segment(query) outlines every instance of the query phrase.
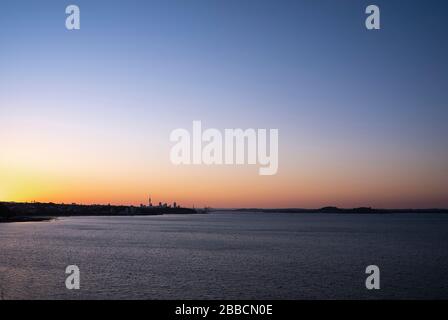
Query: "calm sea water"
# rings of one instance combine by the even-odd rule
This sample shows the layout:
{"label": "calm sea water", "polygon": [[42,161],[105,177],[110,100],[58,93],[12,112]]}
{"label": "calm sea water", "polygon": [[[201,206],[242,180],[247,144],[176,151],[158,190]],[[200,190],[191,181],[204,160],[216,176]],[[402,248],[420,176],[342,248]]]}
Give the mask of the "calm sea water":
{"label": "calm sea water", "polygon": [[[448,298],[448,215],[426,215],[404,214],[386,215],[276,214],[248,213],[215,213],[207,215],[131,217],[93,217],[63,218],[53,222],[0,224],[0,294],[5,299],[276,299],[343,299],[414,298],[419,299]],[[65,288],[65,267],[74,264],[80,267],[81,273],[81,291],[70,291]],[[381,272],[381,289],[370,291],[365,288],[365,267],[372,264],[379,265]]]}

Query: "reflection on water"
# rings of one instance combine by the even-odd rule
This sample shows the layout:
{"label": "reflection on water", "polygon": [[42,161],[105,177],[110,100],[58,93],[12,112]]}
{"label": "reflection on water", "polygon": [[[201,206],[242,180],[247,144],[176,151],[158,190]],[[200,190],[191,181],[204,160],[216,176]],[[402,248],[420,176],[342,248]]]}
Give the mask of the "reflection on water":
{"label": "reflection on water", "polygon": [[[365,215],[297,214],[216,213],[208,215],[127,217],[94,217],[64,218],[54,222],[0,224],[0,298],[15,299],[247,299],[424,298],[448,298],[448,215]],[[381,269],[381,290],[369,291],[364,287],[366,265],[377,264]],[[81,291],[70,291],[65,288],[65,267],[72,264],[79,266],[81,273]]]}

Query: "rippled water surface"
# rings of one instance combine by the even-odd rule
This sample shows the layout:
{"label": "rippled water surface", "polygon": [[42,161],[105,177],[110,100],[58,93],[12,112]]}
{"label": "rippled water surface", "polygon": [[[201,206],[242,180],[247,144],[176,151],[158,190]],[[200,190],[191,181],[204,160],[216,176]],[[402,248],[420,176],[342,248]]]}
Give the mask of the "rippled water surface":
{"label": "rippled water surface", "polygon": [[[0,298],[7,299],[266,299],[424,298],[448,298],[448,215],[418,215],[414,214],[368,215],[225,213],[215,213],[207,215],[128,217],[93,217],[63,218],[53,222],[0,224]],[[365,290],[365,267],[373,263],[381,268],[381,289],[372,291]],[[71,292],[65,288],[66,265],[78,265],[81,271],[81,290]]]}

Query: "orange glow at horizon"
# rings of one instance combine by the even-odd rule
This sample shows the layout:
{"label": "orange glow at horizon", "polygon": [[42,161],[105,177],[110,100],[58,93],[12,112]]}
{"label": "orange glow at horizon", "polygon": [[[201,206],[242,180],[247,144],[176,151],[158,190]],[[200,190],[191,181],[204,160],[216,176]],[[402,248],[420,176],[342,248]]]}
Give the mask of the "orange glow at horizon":
{"label": "orange glow at horizon", "polygon": [[[344,207],[366,206],[395,208],[406,207],[443,206],[444,195],[435,193],[428,189],[424,190],[425,184],[420,180],[421,188],[415,188],[415,182],[409,179],[396,183],[374,180],[367,184],[360,179],[333,176],[325,178],[315,176],[311,173],[293,175],[280,173],[274,177],[257,176],[256,168],[234,167],[215,168],[185,167],[160,168],[142,175],[135,172],[128,175],[107,173],[99,174],[92,171],[85,174],[76,173],[68,174],[41,172],[32,172],[24,170],[8,171],[3,165],[0,170],[2,174],[1,187],[1,201],[29,202],[33,201],[42,202],[96,204],[116,204],[133,205],[146,204],[150,194],[154,204],[161,202],[171,203],[175,201],[183,206],[226,208],[249,207],[282,208],[289,207],[312,208],[333,205]],[[400,189],[401,197],[396,196],[396,189]]]}
{"label": "orange glow at horizon", "polygon": [[[143,142],[97,135],[93,138],[87,133],[68,133],[55,126],[45,130],[24,130],[5,141],[0,159],[0,201],[100,204],[118,204],[133,205],[146,204],[150,194],[154,203],[175,201],[183,206],[226,208],[251,207],[280,208],[290,207],[313,208],[331,205],[342,207],[353,207],[364,206],[394,208],[448,207],[448,176],[443,157],[435,158],[438,162],[430,162],[419,155],[409,155],[405,164],[393,149],[380,153],[355,150],[339,154],[334,147],[318,148],[311,144],[302,148],[302,153],[297,153],[284,149],[280,150],[278,175],[258,176],[258,165],[227,166],[183,165],[174,167],[169,160],[170,144],[168,138],[157,137],[159,144],[153,142],[151,148],[142,149]],[[119,153],[116,146],[119,142]]]}

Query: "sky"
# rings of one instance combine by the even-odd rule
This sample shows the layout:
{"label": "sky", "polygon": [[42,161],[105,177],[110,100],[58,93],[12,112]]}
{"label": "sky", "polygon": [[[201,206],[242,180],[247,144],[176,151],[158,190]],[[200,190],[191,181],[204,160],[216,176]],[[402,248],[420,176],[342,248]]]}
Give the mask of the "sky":
{"label": "sky", "polygon": [[[446,16],[448,11],[446,1],[399,1],[328,0],[308,1],[262,0],[58,1],[7,1],[0,2],[0,201],[25,201],[128,204],[146,203],[149,193],[155,202],[177,202],[184,206],[239,207],[317,207],[329,205],[344,207],[366,206],[396,208],[448,207],[448,44]],[[169,156],[173,143],[168,139],[171,131],[178,128],[191,129],[193,120],[200,120],[204,128],[275,128],[279,130],[279,166],[277,175],[259,176],[258,165],[172,165]],[[70,31],[65,28],[65,7],[71,4],[79,5],[81,13],[81,30]],[[381,30],[366,30],[364,9],[370,4],[377,4],[381,11]]]}

